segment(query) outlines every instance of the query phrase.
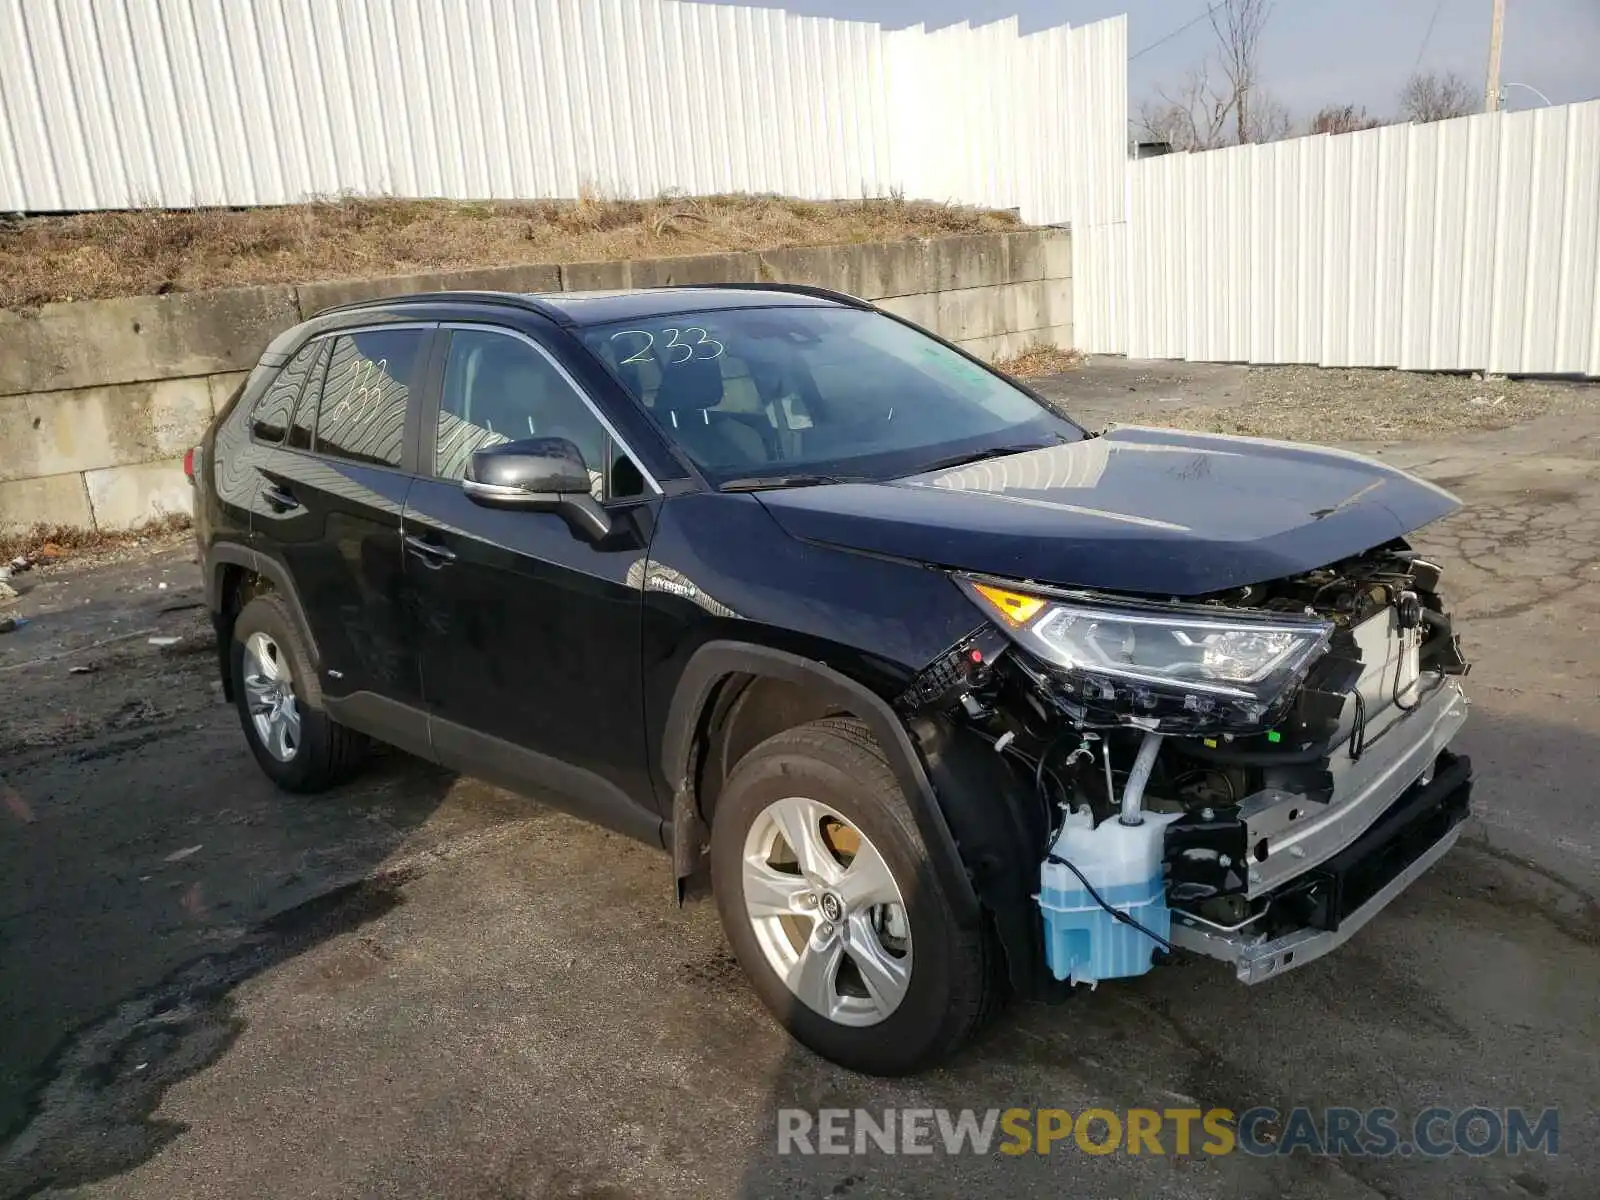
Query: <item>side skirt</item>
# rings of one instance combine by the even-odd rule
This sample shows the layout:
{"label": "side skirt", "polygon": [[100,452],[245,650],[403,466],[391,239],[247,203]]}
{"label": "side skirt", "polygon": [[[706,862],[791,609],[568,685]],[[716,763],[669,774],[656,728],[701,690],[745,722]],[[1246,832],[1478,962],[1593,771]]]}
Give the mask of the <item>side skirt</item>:
{"label": "side skirt", "polygon": [[658,814],[635,801],[609,780],[571,764],[451,722],[431,717],[425,711],[363,690],[343,697],[326,697],[324,702],[329,715],[340,723],[430,761],[508,789],[659,849],[663,846],[664,823]]}

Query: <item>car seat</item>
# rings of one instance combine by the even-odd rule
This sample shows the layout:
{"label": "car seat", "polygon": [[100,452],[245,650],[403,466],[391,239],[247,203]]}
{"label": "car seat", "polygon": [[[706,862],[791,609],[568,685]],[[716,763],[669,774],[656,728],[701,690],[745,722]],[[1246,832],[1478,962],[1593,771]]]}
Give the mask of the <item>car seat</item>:
{"label": "car seat", "polygon": [[771,461],[766,442],[756,430],[739,421],[724,419],[729,415],[713,412],[723,401],[723,375],[719,360],[692,358],[684,363],[664,365],[662,381],[655,396],[654,410],[659,420],[669,427],[669,432],[699,464],[709,467],[743,469]]}

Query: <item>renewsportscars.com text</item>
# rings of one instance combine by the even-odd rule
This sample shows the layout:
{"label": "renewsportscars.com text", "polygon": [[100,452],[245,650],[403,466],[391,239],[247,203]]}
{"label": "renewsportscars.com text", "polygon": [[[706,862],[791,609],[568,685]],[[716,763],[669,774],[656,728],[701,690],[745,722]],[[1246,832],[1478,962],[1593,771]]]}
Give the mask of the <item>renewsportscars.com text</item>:
{"label": "renewsportscars.com text", "polygon": [[921,1108],[777,1110],[777,1153],[840,1155],[888,1154],[1011,1155],[1065,1153],[1152,1155],[1285,1155],[1300,1152],[1315,1156],[1384,1157],[1558,1153],[1559,1113],[1556,1109],[1429,1108],[1407,1119],[1393,1108],[1299,1107],[1286,1111],[1259,1106],[1239,1112],[1220,1108],[1112,1109],[945,1109]]}

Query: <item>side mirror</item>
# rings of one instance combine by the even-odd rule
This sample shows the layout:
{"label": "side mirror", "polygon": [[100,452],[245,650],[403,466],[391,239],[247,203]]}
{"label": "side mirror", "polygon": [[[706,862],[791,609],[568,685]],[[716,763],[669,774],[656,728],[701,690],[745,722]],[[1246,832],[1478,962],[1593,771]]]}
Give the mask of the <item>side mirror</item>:
{"label": "side mirror", "polygon": [[478,450],[472,455],[461,487],[471,501],[485,507],[513,510],[555,512],[562,516],[575,534],[597,543],[611,533],[612,525],[609,514],[592,498],[589,473],[579,450],[570,440],[562,438],[537,438],[509,442]]}

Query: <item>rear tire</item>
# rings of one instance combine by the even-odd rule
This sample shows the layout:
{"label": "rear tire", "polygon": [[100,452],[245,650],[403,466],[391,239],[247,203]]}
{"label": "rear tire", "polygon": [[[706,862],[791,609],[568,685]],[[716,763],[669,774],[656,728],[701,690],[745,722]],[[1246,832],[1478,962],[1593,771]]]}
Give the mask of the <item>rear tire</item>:
{"label": "rear tire", "polygon": [[247,742],[261,768],[281,789],[302,794],[322,791],[350,778],[365,760],[368,744],[364,736],[337,723],[326,712],[306,641],[289,606],[279,596],[267,592],[248,601],[234,622],[229,659],[237,708]]}
{"label": "rear tire", "polygon": [[854,1071],[889,1076],[912,1073],[935,1063],[957,1049],[998,1004],[1003,983],[995,967],[996,950],[983,928],[963,929],[934,872],[911,809],[894,773],[865,727],[851,719],[830,718],[776,734],[739,760],[722,791],[713,821],[710,862],[716,902],[726,935],[760,999],[798,1041],[825,1058]]}

